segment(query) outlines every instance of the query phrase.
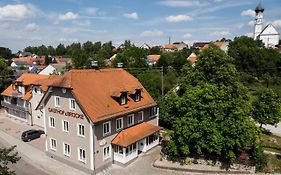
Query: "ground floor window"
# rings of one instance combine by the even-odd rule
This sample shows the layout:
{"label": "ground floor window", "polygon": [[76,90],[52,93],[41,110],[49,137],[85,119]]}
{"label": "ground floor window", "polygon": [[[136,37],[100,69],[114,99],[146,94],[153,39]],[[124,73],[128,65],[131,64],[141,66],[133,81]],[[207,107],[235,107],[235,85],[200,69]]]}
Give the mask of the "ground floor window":
{"label": "ground floor window", "polygon": [[78,148],[78,160],[84,163],[86,163],[86,154],[84,149],[80,148]]}
{"label": "ground floor window", "polygon": [[115,147],[114,152],[119,154],[123,154],[123,147],[119,146],[120,145],[115,145]]}
{"label": "ground floor window", "polygon": [[109,158],[110,158],[110,146],[108,145],[109,146],[105,146],[103,149],[103,160],[105,160]]}
{"label": "ground floor window", "polygon": [[64,155],[70,157],[70,145],[65,143],[64,144]]}
{"label": "ground floor window", "polygon": [[146,145],[149,145],[154,142],[158,139],[158,134],[152,134],[154,135],[150,135],[150,136],[146,138]]}
{"label": "ground floor window", "polygon": [[136,143],[135,143],[133,144],[132,144],[127,147],[126,148],[126,156],[130,155],[131,154],[136,151]]}
{"label": "ground floor window", "polygon": [[55,139],[51,138],[50,141],[50,146],[51,150],[56,151],[57,147],[57,143]]}

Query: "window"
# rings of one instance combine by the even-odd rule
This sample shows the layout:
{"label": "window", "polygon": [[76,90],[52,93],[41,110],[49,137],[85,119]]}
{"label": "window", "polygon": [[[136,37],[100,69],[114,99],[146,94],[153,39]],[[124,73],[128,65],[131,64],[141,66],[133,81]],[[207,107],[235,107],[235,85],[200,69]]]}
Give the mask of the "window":
{"label": "window", "polygon": [[123,128],[123,118],[120,118],[116,119],[116,130],[119,130]]}
{"label": "window", "polygon": [[123,147],[119,146],[120,145],[115,145],[114,153],[115,151],[115,153],[119,153],[119,154],[123,155]]}
{"label": "window", "polygon": [[62,129],[64,132],[68,132],[69,130],[69,122],[65,120],[63,120],[62,123]]}
{"label": "window", "polygon": [[126,156],[130,155],[131,154],[136,151],[136,143],[135,143],[133,144],[132,144],[127,147],[126,148]]}
{"label": "window", "polygon": [[85,150],[81,148],[78,148],[78,160],[84,163],[86,163],[86,157]]}
{"label": "window", "polygon": [[146,145],[149,145],[154,142],[158,139],[158,135],[156,134],[152,134],[154,135],[150,135],[150,136],[146,138]]}
{"label": "window", "polygon": [[54,151],[56,151],[57,145],[57,143],[55,139],[51,138],[50,139],[50,149]]}
{"label": "window", "polygon": [[138,101],[140,101],[140,93],[136,93],[135,95],[135,99],[136,103]]}
{"label": "window", "polygon": [[150,108],[150,116],[152,117],[158,114],[158,107],[155,106],[155,107]]}
{"label": "window", "polygon": [[134,124],[134,114],[130,114],[132,115],[128,115],[128,126],[130,126]]}
{"label": "window", "polygon": [[65,143],[64,144],[64,155],[70,157],[70,145]]}
{"label": "window", "polygon": [[60,97],[56,96],[55,97],[55,107],[60,107]]}
{"label": "window", "polygon": [[108,145],[104,147],[103,150],[103,160],[106,160],[110,158],[110,146]]}
{"label": "window", "polygon": [[107,135],[111,133],[111,125],[110,121],[108,122],[103,123],[103,135]]}
{"label": "window", "polygon": [[121,95],[120,99],[120,103],[121,105],[125,105],[126,103],[126,96],[125,95]]}
{"label": "window", "polygon": [[85,128],[83,124],[78,124],[78,136],[85,136]]}
{"label": "window", "polygon": [[49,127],[54,128],[55,128],[55,118],[53,117],[49,117]]}
{"label": "window", "polygon": [[34,92],[37,93],[37,89],[38,88],[34,87]]}
{"label": "window", "polygon": [[143,121],[144,119],[144,115],[143,111],[139,111],[141,112],[138,112],[139,118],[140,116],[139,122]]}
{"label": "window", "polygon": [[73,110],[77,109],[76,108],[76,104],[75,99],[70,99],[70,100],[69,104],[70,102],[69,106],[70,104],[70,109]]}

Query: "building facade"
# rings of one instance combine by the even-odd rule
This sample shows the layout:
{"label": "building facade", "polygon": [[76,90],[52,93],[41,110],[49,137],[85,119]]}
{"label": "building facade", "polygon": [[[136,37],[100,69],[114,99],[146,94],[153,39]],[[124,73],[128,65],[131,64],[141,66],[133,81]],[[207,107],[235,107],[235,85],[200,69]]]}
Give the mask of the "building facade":
{"label": "building facade", "polygon": [[17,119],[25,122],[29,124],[29,125],[38,124],[38,126],[43,127],[43,123],[37,122],[36,124],[36,119],[34,119],[34,111],[40,100],[39,97],[33,96],[33,93],[32,84],[37,81],[41,80],[48,79],[48,76],[35,74],[22,74],[19,78],[12,83],[8,88],[1,93],[3,97],[3,101],[1,101],[1,105],[5,108],[6,115],[15,119]]}
{"label": "building facade", "polygon": [[159,110],[155,102],[137,79],[122,69],[103,69],[101,70],[72,70],[51,83],[37,108],[44,113],[46,139],[46,151],[48,155],[58,160],[89,173],[94,174],[114,164],[125,166],[137,158],[140,153],[145,152],[159,144],[159,132],[161,128],[158,125]]}

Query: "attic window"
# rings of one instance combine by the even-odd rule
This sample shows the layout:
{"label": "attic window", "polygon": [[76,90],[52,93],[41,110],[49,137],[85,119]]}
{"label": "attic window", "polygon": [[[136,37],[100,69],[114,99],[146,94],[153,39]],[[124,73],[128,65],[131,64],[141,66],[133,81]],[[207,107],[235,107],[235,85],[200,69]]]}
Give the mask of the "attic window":
{"label": "attic window", "polygon": [[135,101],[137,102],[141,100],[141,91],[139,90],[137,90],[135,94]]}
{"label": "attic window", "polygon": [[120,97],[120,105],[125,105],[127,102],[127,97],[126,93],[122,93]]}

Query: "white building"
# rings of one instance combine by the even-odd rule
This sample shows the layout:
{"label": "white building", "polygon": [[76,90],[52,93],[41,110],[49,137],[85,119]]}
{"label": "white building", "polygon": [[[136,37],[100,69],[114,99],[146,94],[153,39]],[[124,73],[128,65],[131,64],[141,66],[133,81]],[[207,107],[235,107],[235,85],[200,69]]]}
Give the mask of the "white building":
{"label": "white building", "polygon": [[271,23],[267,25],[267,26],[263,28],[263,15],[264,9],[261,4],[260,2],[259,4],[255,9],[256,15],[255,19],[254,32],[254,39],[256,40],[260,40],[264,43],[265,47],[274,47],[279,44],[279,34],[278,32]]}

